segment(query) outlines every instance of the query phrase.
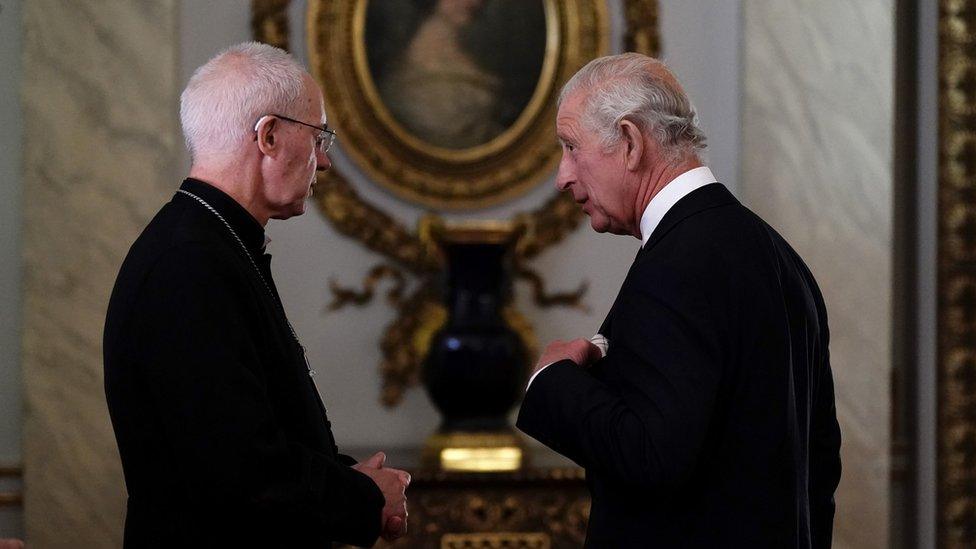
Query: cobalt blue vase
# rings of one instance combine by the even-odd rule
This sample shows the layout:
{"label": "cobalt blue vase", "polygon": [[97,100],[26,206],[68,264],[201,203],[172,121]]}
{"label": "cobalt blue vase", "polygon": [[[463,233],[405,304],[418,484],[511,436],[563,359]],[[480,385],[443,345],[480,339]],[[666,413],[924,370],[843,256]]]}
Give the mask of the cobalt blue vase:
{"label": "cobalt blue vase", "polygon": [[423,381],[431,399],[442,415],[441,433],[462,431],[474,432],[511,430],[506,416],[522,396],[526,381],[528,356],[527,344],[506,320],[502,311],[511,304],[512,294],[513,249],[519,233],[511,229],[445,230],[435,236],[446,259],[447,267],[441,286],[448,312],[447,324],[434,335],[422,372]]}

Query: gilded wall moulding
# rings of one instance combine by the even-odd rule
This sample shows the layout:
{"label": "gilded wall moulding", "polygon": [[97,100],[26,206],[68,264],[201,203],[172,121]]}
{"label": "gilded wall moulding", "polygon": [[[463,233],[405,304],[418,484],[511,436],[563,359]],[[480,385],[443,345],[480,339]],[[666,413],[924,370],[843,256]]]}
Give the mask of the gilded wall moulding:
{"label": "gilded wall moulding", "polygon": [[[516,73],[495,64],[496,73],[479,74],[455,59],[464,77],[477,83],[469,94],[483,95],[494,86],[507,104],[519,107],[498,115],[499,124],[470,133],[480,135],[469,143],[450,134],[450,124],[431,122],[395,104],[397,92],[411,89],[407,84],[425,81],[425,71],[397,75],[389,62],[393,52],[410,50],[407,36],[387,42],[381,27],[385,11],[398,2],[369,2],[365,0],[309,0],[305,23],[311,71],[324,85],[330,124],[338,129],[343,150],[371,179],[405,199],[438,211],[479,208],[516,196],[552,173],[560,153],[554,138],[555,100],[562,83],[591,58],[609,53],[609,22],[605,0],[539,0],[537,13],[520,24],[521,34],[495,30],[508,41],[534,50]],[[360,290],[344,289],[333,283],[334,300],[330,308],[370,302],[377,284],[384,278],[393,278],[396,286],[386,295],[398,314],[381,341],[383,386],[381,401],[395,406],[407,387],[417,382],[420,365],[432,334],[443,324],[445,313],[432,284],[445,262],[421,226],[412,230],[363,198],[341,172],[334,169],[319,176],[315,199],[327,219],[340,233],[355,239],[390,262],[372,268]],[[540,306],[566,305],[578,307],[586,287],[563,293],[547,293],[541,276],[528,267],[526,262],[576,229],[583,215],[568,194],[557,194],[535,210],[517,214],[512,221],[523,232],[515,248],[516,275],[532,284],[535,301]],[[624,49],[657,56],[659,46],[656,0],[625,0]],[[288,0],[252,0],[252,28],[254,39],[289,49]],[[506,321],[534,348],[534,336],[528,322],[512,308],[505,311]],[[436,86],[418,96],[433,106],[448,101]],[[464,109],[440,109],[440,122],[462,120]],[[405,296],[404,270],[421,281],[414,291]],[[521,19],[496,13],[496,21]],[[545,36],[541,43],[530,44],[534,34]],[[534,24],[544,33],[531,33]]]}
{"label": "gilded wall moulding", "polygon": [[946,548],[976,547],[976,261],[976,112],[976,49],[976,0],[940,0],[939,121],[938,339],[938,546]]}

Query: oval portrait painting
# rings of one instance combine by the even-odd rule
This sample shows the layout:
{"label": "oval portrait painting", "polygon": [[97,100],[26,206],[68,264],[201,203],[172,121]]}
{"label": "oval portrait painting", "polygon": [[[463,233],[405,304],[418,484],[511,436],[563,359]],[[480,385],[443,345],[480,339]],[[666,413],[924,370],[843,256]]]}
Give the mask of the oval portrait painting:
{"label": "oval portrait painting", "polygon": [[372,0],[367,5],[364,39],[369,72],[380,100],[396,124],[414,137],[430,145],[453,150],[467,149],[488,143],[514,124],[531,101],[542,72],[547,43],[546,13],[543,0]]}

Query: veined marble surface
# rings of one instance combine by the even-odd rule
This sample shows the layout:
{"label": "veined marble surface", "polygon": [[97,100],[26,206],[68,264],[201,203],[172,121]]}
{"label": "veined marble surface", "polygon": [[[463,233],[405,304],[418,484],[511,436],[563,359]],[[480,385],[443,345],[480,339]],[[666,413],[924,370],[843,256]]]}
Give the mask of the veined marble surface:
{"label": "veined marble surface", "polygon": [[130,244],[177,184],[179,135],[176,110],[178,94],[177,1],[24,0],[24,68],[22,98],[24,107],[24,273],[25,521],[28,547],[121,547],[125,494],[118,455],[106,408],[103,389],[101,343],[105,309],[120,263]]}
{"label": "veined marble surface", "polygon": [[749,0],[745,1],[742,161],[741,195],[745,203],[783,234],[809,265],[823,291],[827,305],[831,338],[830,348],[842,438],[843,475],[838,495],[834,531],[835,547],[887,547],[889,532],[890,413],[893,185],[892,165],[894,10],[893,0]]}

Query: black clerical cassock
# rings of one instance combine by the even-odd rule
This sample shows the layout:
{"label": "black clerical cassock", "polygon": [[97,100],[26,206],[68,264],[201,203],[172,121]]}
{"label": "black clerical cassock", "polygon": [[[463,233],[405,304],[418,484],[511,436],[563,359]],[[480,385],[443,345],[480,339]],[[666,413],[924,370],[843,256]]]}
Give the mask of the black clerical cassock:
{"label": "black clerical cassock", "polygon": [[133,245],[121,269],[109,305],[104,335],[105,391],[121,457],[129,497],[125,529],[125,547],[225,546],[322,547],[333,541],[372,546],[379,534],[384,497],[370,478],[350,468],[354,460],[339,453],[303,351],[286,318],[272,280],[262,226],[223,191],[189,178],[170,202],[164,206]]}

